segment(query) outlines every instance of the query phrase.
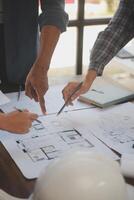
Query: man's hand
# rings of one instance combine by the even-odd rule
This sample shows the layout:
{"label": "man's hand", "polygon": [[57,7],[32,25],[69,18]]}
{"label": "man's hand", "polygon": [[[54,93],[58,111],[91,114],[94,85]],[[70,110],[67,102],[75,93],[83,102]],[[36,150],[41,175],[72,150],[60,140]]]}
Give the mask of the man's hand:
{"label": "man's hand", "polygon": [[50,25],[46,26],[44,26],[41,31],[40,40],[40,46],[37,58],[36,58],[35,62],[30,71],[28,75],[26,80],[25,87],[26,95],[30,97],[31,99],[34,98],[34,100],[40,103],[40,106],[43,113],[46,114],[46,110],[44,96],[48,89],[48,79],[47,74],[50,64],[53,53],[54,50],[60,35],[60,29],[54,26]]}
{"label": "man's hand", "polygon": [[37,115],[33,113],[31,113],[26,110],[22,111],[24,112],[15,111],[10,113],[4,114],[2,113],[0,116],[0,128],[7,131],[14,133],[16,133],[23,134],[29,132],[29,130],[32,125],[32,120],[33,122],[36,118],[37,120],[38,115]]}
{"label": "man's hand", "polygon": [[45,74],[44,69],[45,68],[40,68],[42,67],[35,65],[37,64],[34,64],[29,73],[26,80],[25,87],[25,94],[31,98],[32,99],[33,97],[35,101],[38,102],[39,102],[41,109],[44,115],[46,112],[46,110],[44,96],[48,89],[48,82],[47,71]]}
{"label": "man's hand", "polygon": [[[86,93],[89,89],[97,75],[95,70],[88,70],[88,71],[81,87],[72,97],[69,103],[67,104],[72,105],[74,104],[72,102],[82,94]],[[79,82],[71,82],[67,84],[67,87],[66,85],[62,92],[65,103],[66,102],[68,98],[73,92],[77,86],[78,86]]]}

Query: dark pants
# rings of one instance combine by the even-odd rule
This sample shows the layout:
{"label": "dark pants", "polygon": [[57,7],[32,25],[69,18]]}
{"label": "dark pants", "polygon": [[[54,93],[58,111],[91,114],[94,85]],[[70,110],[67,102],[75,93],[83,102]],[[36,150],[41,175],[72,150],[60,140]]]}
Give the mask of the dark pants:
{"label": "dark pants", "polygon": [[[5,45],[4,30],[4,24],[0,24],[0,79],[1,81],[0,86],[0,90],[4,92],[4,93],[11,92],[15,92],[19,90],[20,86],[19,84],[13,84],[8,81],[8,79],[6,69],[6,62],[5,49]],[[21,86],[22,90],[24,90],[24,85]]]}

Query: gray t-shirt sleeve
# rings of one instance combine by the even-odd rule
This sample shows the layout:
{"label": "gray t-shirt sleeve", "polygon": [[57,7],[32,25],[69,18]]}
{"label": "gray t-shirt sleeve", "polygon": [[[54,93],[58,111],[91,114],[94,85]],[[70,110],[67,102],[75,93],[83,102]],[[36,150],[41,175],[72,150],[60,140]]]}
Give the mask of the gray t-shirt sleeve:
{"label": "gray t-shirt sleeve", "polygon": [[66,27],[68,23],[68,16],[64,9],[65,5],[65,1],[63,0],[41,0],[41,6],[42,12],[40,16],[39,17],[39,22],[40,28],[41,30],[43,26],[48,25],[52,25],[58,27],[61,31],[62,32],[66,31]]}

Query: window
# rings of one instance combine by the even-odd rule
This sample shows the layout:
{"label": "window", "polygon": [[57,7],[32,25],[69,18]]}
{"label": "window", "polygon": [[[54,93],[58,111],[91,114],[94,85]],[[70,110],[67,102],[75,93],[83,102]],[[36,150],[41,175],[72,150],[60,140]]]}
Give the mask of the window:
{"label": "window", "polygon": [[89,61],[90,52],[98,35],[99,32],[104,30],[106,27],[106,25],[94,25],[92,26],[88,26],[84,27],[84,31],[83,44],[83,66],[82,64],[83,68],[83,71],[86,71],[88,69]]}
{"label": "window", "polygon": [[85,18],[88,19],[92,18],[105,17],[111,17],[115,11],[117,7],[118,3],[118,1],[116,0],[85,0]]}
{"label": "window", "polygon": [[68,68],[73,71],[72,72],[73,74],[75,73],[76,59],[76,44],[77,44],[76,40],[77,36],[77,32],[75,27],[70,27],[67,32],[62,34],[56,48],[51,62],[51,66],[55,68]]}
{"label": "window", "polygon": [[73,75],[76,74],[82,74],[84,68],[88,66],[89,60],[89,51],[90,51],[97,36],[99,32],[105,28],[118,6],[119,0],[65,0],[66,4],[65,9],[69,16],[70,21],[69,22],[69,27],[67,32],[62,34],[62,35],[55,51],[54,54],[51,64],[51,68],[62,68],[70,70]]}
{"label": "window", "polygon": [[72,20],[77,19],[78,4],[78,0],[66,0],[65,3],[66,1],[65,8],[66,11],[69,15],[69,19]]}

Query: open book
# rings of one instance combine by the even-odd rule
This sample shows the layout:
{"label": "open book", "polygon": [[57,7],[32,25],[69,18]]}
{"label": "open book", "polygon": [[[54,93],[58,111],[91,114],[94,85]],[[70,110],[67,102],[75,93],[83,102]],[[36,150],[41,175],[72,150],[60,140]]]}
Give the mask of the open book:
{"label": "open book", "polygon": [[134,100],[134,91],[132,91],[112,81],[108,81],[107,79],[99,78],[95,80],[90,89],[88,92],[80,96],[78,100],[82,102],[84,102],[88,104],[92,104],[102,108],[111,106],[112,105],[125,102],[130,100]]}

